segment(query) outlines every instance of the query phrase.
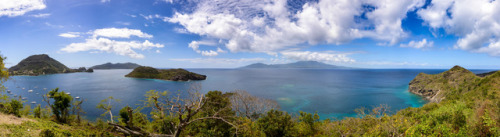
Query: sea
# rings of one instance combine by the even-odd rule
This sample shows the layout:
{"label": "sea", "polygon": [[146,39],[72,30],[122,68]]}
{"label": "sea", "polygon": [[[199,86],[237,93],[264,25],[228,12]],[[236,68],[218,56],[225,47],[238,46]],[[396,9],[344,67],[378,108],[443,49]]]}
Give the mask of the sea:
{"label": "sea", "polygon": [[[280,105],[280,109],[296,116],[299,111],[314,113],[318,113],[321,119],[342,119],[346,117],[356,117],[355,108],[372,108],[383,104],[389,106],[392,113],[410,107],[420,107],[428,102],[423,98],[408,92],[408,84],[418,73],[436,74],[447,70],[443,69],[186,69],[199,74],[207,75],[207,79],[199,81],[170,81],[150,79],[129,78],[124,76],[133,70],[129,69],[115,69],[113,70],[96,70],[92,73],[75,73],[34,76],[12,76],[3,84],[11,93],[1,92],[13,98],[24,98],[24,104],[29,104],[33,108],[36,104],[47,105],[42,100],[42,95],[55,88],[68,92],[77,100],[84,100],[82,107],[86,113],[85,117],[90,120],[100,118],[104,111],[96,108],[97,104],[102,100],[110,96],[120,101],[111,103],[113,112],[116,116],[122,107],[129,106],[134,107],[143,106],[146,92],[152,90],[170,92],[172,96],[181,94],[186,95],[189,90],[197,89],[201,93],[206,93],[213,90],[218,90],[224,92],[230,92],[238,90],[244,90],[255,96],[274,100]],[[491,71],[489,70],[470,70],[477,74]],[[145,113],[151,111],[146,108]]]}

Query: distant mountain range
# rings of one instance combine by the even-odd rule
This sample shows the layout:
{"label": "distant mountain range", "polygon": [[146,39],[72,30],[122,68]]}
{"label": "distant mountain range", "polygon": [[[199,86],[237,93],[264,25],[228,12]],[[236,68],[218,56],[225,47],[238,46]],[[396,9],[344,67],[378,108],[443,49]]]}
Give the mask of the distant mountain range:
{"label": "distant mountain range", "polygon": [[327,64],[315,61],[297,61],[299,62],[284,64],[269,64],[257,63],[242,67],[241,67],[242,69],[253,68],[308,68],[327,69],[347,69],[350,67],[339,66]]}
{"label": "distant mountain range", "polygon": [[140,65],[133,63],[127,62],[129,63],[117,63],[115,64],[111,63],[107,63],[99,65],[97,65],[90,68],[94,69],[134,69],[141,66],[142,65]]}
{"label": "distant mountain range", "polygon": [[38,75],[51,74],[62,73],[81,72],[93,72],[92,68],[88,70],[83,67],[82,67],[78,69],[71,69],[66,66],[58,61],[50,57],[46,54],[40,54],[38,55],[33,55],[28,57],[24,59],[16,65],[10,68],[9,69],[9,73],[12,75]]}

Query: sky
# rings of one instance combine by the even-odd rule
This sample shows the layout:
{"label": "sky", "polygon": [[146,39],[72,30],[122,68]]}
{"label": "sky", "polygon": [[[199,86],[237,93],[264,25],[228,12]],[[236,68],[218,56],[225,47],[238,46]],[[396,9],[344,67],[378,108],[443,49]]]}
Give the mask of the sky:
{"label": "sky", "polygon": [[163,68],[234,68],[255,63],[279,64],[300,61],[317,61],[335,65],[364,68],[433,68],[445,69],[458,65],[471,69],[500,69],[500,10],[500,2],[493,0],[313,0],[143,0],[0,0],[0,54],[7,57],[6,66],[11,67],[30,55],[39,54],[47,54],[69,67],[88,67],[109,62],[133,62],[142,65]]}

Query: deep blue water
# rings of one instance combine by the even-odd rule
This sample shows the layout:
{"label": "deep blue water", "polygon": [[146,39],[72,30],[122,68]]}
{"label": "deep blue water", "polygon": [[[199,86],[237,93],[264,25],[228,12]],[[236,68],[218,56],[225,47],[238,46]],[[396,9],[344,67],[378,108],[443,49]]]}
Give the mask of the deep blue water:
{"label": "deep blue water", "polygon": [[[73,97],[77,96],[87,100],[82,106],[88,118],[93,120],[104,112],[95,108],[101,100],[111,96],[122,101],[114,104],[113,112],[116,116],[119,109],[127,105],[134,106],[141,104],[146,91],[153,90],[163,91],[168,90],[174,94],[183,93],[195,83],[199,83],[202,87],[201,93],[205,93],[211,90],[218,90],[226,92],[237,90],[245,90],[256,96],[276,100],[284,111],[295,113],[302,111],[314,113],[318,112],[322,119],[329,118],[342,118],[348,116],[355,116],[354,110],[361,107],[369,108],[383,104],[387,104],[393,112],[409,107],[419,107],[427,102],[421,98],[407,91],[408,83],[419,73],[436,74],[446,70],[419,69],[352,69],[348,70],[338,69],[188,69],[196,73],[207,75],[207,80],[199,81],[180,82],[146,79],[140,79],[123,77],[132,70],[97,70],[93,73],[78,73],[37,76],[12,76],[4,85],[15,94],[27,98],[26,104],[35,101],[44,105],[40,96],[47,92],[42,88],[52,89],[57,87],[66,92],[70,92]],[[488,70],[472,70],[476,73],[488,72]],[[30,94],[28,90],[34,90]]]}

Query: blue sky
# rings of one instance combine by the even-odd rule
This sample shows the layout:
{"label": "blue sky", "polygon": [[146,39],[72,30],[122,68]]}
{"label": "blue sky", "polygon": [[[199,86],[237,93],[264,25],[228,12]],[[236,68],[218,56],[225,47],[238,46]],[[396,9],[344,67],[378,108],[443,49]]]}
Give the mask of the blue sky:
{"label": "blue sky", "polygon": [[321,0],[309,1],[263,0],[259,1],[249,0],[52,0],[0,0],[0,54],[7,57],[7,67],[13,66],[23,59],[34,54],[47,54],[70,67],[87,67],[108,62],[133,62],[143,65],[164,68],[233,68],[259,62],[277,64],[306,60],[318,61],[330,64],[366,68],[449,68],[456,64],[473,69],[500,69],[500,38],[500,5],[498,1],[482,0],[377,0]]}

